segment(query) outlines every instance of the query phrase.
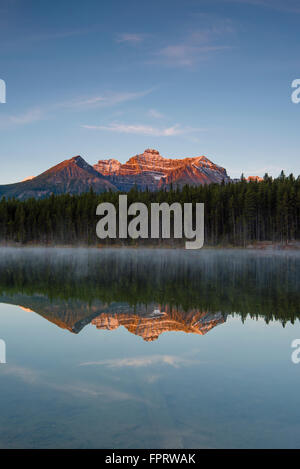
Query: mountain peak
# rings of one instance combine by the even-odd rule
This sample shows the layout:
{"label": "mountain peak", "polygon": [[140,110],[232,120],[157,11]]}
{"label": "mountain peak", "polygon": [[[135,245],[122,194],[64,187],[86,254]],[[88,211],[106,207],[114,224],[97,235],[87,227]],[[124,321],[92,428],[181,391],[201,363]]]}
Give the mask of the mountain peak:
{"label": "mountain peak", "polygon": [[81,156],[82,155],[78,155],[76,156],[75,156],[71,158],[69,159],[71,160],[75,160],[73,161],[83,159]]}
{"label": "mountain peak", "polygon": [[159,151],[155,149],[153,149],[147,148],[149,149],[145,149],[143,153],[144,154],[148,154],[159,155]]}
{"label": "mountain peak", "polygon": [[66,161],[73,162],[82,168],[83,168],[87,169],[88,167],[91,168],[91,166],[79,155],[73,157],[69,160]]}
{"label": "mountain peak", "polygon": [[95,193],[100,193],[109,190],[118,190],[111,182],[107,180],[79,155],[63,161],[30,180],[6,186],[0,186],[0,196],[15,197],[22,200],[30,197],[39,198],[37,199],[48,197],[52,194],[78,194],[87,192],[92,188]]}
{"label": "mountain peak", "polygon": [[220,183],[224,180],[226,182],[230,181],[225,169],[217,165],[203,155],[199,156],[182,158],[164,158],[157,149],[146,148],[144,152],[131,157],[126,163],[122,164],[118,161],[114,159],[106,160],[100,160],[94,167],[101,175],[110,178],[111,182],[120,190],[127,191],[134,186],[141,190],[156,190],[162,187],[166,187],[171,185],[181,187],[187,184],[194,185],[199,185],[213,183]]}

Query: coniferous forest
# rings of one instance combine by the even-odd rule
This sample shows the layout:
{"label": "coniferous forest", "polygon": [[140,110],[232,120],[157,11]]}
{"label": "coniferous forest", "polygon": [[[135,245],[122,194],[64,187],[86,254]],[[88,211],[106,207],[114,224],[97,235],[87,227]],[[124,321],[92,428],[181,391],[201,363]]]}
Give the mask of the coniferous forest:
{"label": "coniferous forest", "polygon": [[[300,177],[285,176],[283,172],[276,180],[266,175],[262,182],[248,182],[242,177],[240,182],[224,184],[213,184],[195,187],[186,185],[182,189],[172,188],[155,192],[147,191],[141,192],[134,187],[128,194],[128,206],[134,202],[142,202],[148,206],[154,202],[160,203],[165,202],[171,204],[175,202],[186,203],[194,203],[201,202],[205,204],[205,246],[245,246],[251,243],[267,241],[277,243],[286,243],[291,241],[300,240]],[[103,202],[110,202],[118,207],[119,192],[106,192],[98,195],[91,191],[80,195],[72,195],[66,194],[39,200],[34,199],[20,200],[3,198],[0,202],[0,240],[1,244],[12,243],[26,244],[71,245],[157,245],[166,244],[183,245],[183,240],[155,240],[149,239],[101,240],[96,237],[96,225],[99,218],[96,214],[96,206]]]}

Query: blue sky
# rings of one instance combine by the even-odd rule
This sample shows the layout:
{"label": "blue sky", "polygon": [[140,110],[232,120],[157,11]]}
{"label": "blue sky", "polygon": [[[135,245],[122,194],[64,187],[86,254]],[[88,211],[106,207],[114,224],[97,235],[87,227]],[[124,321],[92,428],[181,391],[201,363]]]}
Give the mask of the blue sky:
{"label": "blue sky", "polygon": [[0,105],[0,184],[15,182],[40,173],[63,160],[79,154],[92,164],[101,159],[112,157],[123,161],[149,147],[157,149],[165,157],[205,155],[226,168],[230,176],[237,177],[243,172],[247,175],[263,175],[266,171],[276,177],[282,168],[288,173],[300,174],[299,142],[300,106],[291,102],[291,82],[300,76],[299,40],[300,36],[300,5],[298,0],[151,0],[104,0],[100,1],[54,0],[50,2],[35,0],[0,0],[0,78],[6,81],[8,102]]}

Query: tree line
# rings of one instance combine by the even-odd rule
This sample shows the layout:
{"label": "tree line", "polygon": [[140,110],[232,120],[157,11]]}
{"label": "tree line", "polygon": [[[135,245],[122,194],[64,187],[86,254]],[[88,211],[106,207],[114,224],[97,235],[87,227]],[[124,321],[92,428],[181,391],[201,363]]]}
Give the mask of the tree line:
{"label": "tree line", "polygon": [[[255,241],[266,241],[284,243],[300,239],[300,177],[286,176],[282,172],[280,176],[274,179],[266,174],[261,182],[248,182],[242,177],[240,182],[204,185],[196,187],[187,185],[181,188],[172,187],[155,192],[147,190],[142,192],[133,187],[128,194],[128,205],[134,202],[143,202],[149,209],[151,203],[194,203],[201,202],[205,204],[205,244],[209,246],[224,245],[244,246]],[[0,243],[8,243],[60,245],[72,244],[97,245],[102,244],[157,245],[165,245],[167,240],[131,240],[99,240],[96,235],[96,224],[99,219],[96,215],[96,207],[103,202],[111,202],[117,209],[120,192],[108,192],[97,194],[92,191],[78,195],[62,194],[39,200],[32,198],[24,200],[2,198],[0,202]],[[170,239],[169,244],[183,245],[183,240]]]}

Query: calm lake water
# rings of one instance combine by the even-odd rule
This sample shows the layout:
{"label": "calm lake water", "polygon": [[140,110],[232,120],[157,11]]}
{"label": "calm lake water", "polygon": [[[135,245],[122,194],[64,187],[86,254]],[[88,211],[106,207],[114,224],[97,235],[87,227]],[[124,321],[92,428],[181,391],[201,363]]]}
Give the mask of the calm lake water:
{"label": "calm lake water", "polygon": [[300,366],[292,363],[292,341],[300,337],[300,254],[295,252],[149,250],[19,249],[1,249],[0,254],[0,338],[6,342],[6,364],[0,364],[0,448],[300,448]]}

